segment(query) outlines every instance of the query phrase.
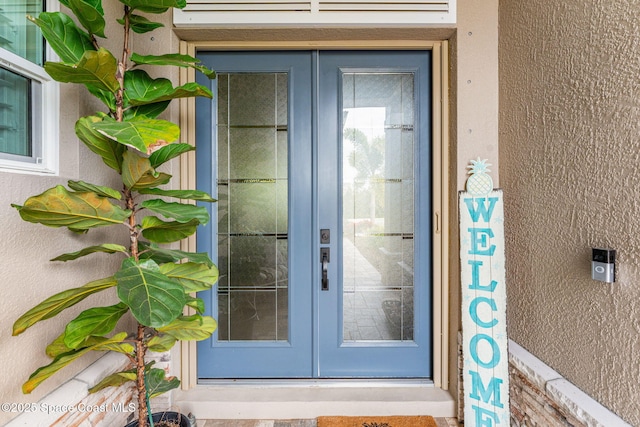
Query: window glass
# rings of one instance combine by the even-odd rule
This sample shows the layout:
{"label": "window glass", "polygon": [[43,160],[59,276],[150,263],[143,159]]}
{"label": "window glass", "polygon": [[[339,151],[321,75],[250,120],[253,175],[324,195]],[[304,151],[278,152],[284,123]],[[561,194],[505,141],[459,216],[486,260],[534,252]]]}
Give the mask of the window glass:
{"label": "window glass", "polygon": [[39,28],[27,19],[27,16],[38,16],[45,8],[46,0],[0,0],[0,170],[36,173],[57,173],[58,163],[58,141],[57,132],[59,97],[56,83],[50,79],[42,67],[45,61],[45,41]]}
{"label": "window glass", "polygon": [[31,83],[29,79],[2,68],[0,68],[0,152],[15,155],[32,157],[31,131],[31,127],[29,122],[31,101]]}
{"label": "window glass", "polygon": [[44,62],[44,40],[38,27],[27,20],[26,15],[37,16],[43,9],[43,0],[0,0],[0,47],[24,58],[35,64],[42,66]]}

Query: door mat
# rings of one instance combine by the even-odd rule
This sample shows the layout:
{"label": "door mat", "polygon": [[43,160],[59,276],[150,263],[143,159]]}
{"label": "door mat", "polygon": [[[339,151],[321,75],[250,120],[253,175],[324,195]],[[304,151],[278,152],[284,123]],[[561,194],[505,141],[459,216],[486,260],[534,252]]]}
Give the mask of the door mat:
{"label": "door mat", "polygon": [[430,416],[384,416],[354,417],[332,416],[317,417],[317,427],[437,427],[435,420]]}

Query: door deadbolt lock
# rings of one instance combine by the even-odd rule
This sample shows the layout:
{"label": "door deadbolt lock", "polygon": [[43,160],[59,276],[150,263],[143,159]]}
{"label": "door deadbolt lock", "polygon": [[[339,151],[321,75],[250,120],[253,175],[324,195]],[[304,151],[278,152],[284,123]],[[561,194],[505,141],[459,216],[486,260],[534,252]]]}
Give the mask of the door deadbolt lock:
{"label": "door deadbolt lock", "polygon": [[320,232],[320,243],[323,244],[329,244],[330,242],[330,229],[321,229]]}

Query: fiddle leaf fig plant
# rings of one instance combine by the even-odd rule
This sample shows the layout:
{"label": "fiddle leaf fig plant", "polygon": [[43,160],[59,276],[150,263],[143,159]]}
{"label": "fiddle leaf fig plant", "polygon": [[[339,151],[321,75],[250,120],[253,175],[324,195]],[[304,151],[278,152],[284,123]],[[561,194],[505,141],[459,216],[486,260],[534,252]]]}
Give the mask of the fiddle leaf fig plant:
{"label": "fiddle leaf fig plant", "polygon": [[[18,335],[37,323],[52,318],[98,292],[112,292],[119,302],[113,305],[92,307],[80,312],[45,350],[52,361],[34,372],[23,386],[23,392],[28,393],[59,370],[91,351],[114,351],[128,356],[132,368],[110,375],[93,388],[91,392],[134,381],[137,389],[138,421],[140,427],[152,422],[148,405],[149,398],[177,387],[180,382],[144,359],[147,351],[167,351],[179,340],[203,340],[210,337],[217,325],[215,319],[203,315],[204,302],[191,294],[212,288],[218,278],[218,270],[207,254],[186,252],[161,246],[177,242],[195,233],[197,227],[209,221],[208,211],[194,202],[214,202],[210,195],[196,190],[177,190],[161,188],[172,180],[170,175],[158,169],[164,164],[192,150],[192,145],[180,142],[180,127],[159,117],[173,99],[198,96],[213,97],[209,89],[194,82],[175,87],[169,79],[151,77],[141,66],[164,66],[191,67],[213,79],[216,75],[191,56],[169,53],[157,56],[132,53],[130,48],[132,33],[143,34],[163,26],[140,14],[155,15],[186,6],[186,0],[109,0],[122,6],[122,17],[111,25],[105,18],[101,0],[59,0],[76,18],[61,12],[44,12],[28,19],[39,27],[61,62],[47,62],[44,68],[55,81],[82,85],[105,106],[105,110],[78,119],[74,127],[77,137],[121,177],[121,188],[80,181],[69,181],[67,186],[59,185],[27,199],[22,205],[14,205],[23,220],[51,227],[65,227],[75,233],[85,233],[97,227],[124,227],[129,237],[128,243],[107,242],[57,256],[51,261],[66,262],[89,256],[120,256],[120,267],[113,275],[62,291],[46,299],[22,315],[13,326],[13,335]],[[123,48],[116,55],[100,45],[100,41],[113,26],[123,32]],[[138,324],[134,332],[116,331],[120,318],[130,314]]]}

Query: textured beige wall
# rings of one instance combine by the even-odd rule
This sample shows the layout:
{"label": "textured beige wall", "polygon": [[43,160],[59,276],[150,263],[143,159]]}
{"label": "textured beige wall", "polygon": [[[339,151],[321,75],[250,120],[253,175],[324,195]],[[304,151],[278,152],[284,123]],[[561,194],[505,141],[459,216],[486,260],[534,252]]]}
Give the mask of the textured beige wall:
{"label": "textured beige wall", "polygon": [[[508,273],[508,325],[510,337],[548,364],[581,389],[634,425],[640,425],[640,187],[638,180],[638,158],[640,151],[640,38],[640,3],[619,0],[567,1],[563,2],[500,0],[500,175],[505,194]],[[590,247],[610,246],[618,251],[618,279],[612,286],[590,279]]]}
{"label": "textured beige wall", "polygon": [[[49,177],[0,172],[0,231],[3,237],[0,247],[0,257],[2,261],[2,308],[0,312],[0,379],[0,403],[35,402],[88,365],[98,354],[87,356],[56,374],[37,388],[31,395],[22,395],[21,386],[35,369],[50,362],[44,353],[45,346],[60,334],[64,325],[83,309],[95,305],[110,305],[116,302],[115,292],[107,295],[109,291],[93,296],[55,318],[41,322],[17,337],[11,337],[11,326],[18,317],[44,299],[67,288],[80,286],[90,281],[112,275],[122,258],[97,254],[75,261],[64,263],[53,263],[48,260],[62,253],[71,252],[90,245],[105,242],[126,244],[127,233],[117,233],[114,228],[92,230],[86,235],[80,236],[63,229],[55,229],[21,221],[18,212],[11,207],[11,203],[22,204],[29,196],[39,194],[53,186],[77,179],[104,185],[115,185],[116,175],[80,142],[75,135],[73,126],[78,117],[105,109],[93,101],[86,90],[72,85],[61,85],[60,132],[60,176]],[[169,15],[162,20],[168,28],[158,30],[146,35],[134,35],[133,50],[144,47],[157,54],[159,49],[177,51],[177,40],[170,30],[171,22]],[[103,1],[109,20],[113,21],[122,6],[118,1]],[[110,33],[106,46],[115,50],[121,46],[121,34]],[[0,426],[19,413],[0,412]],[[177,121],[177,103],[166,117]],[[172,77],[177,79],[177,71]]]}

